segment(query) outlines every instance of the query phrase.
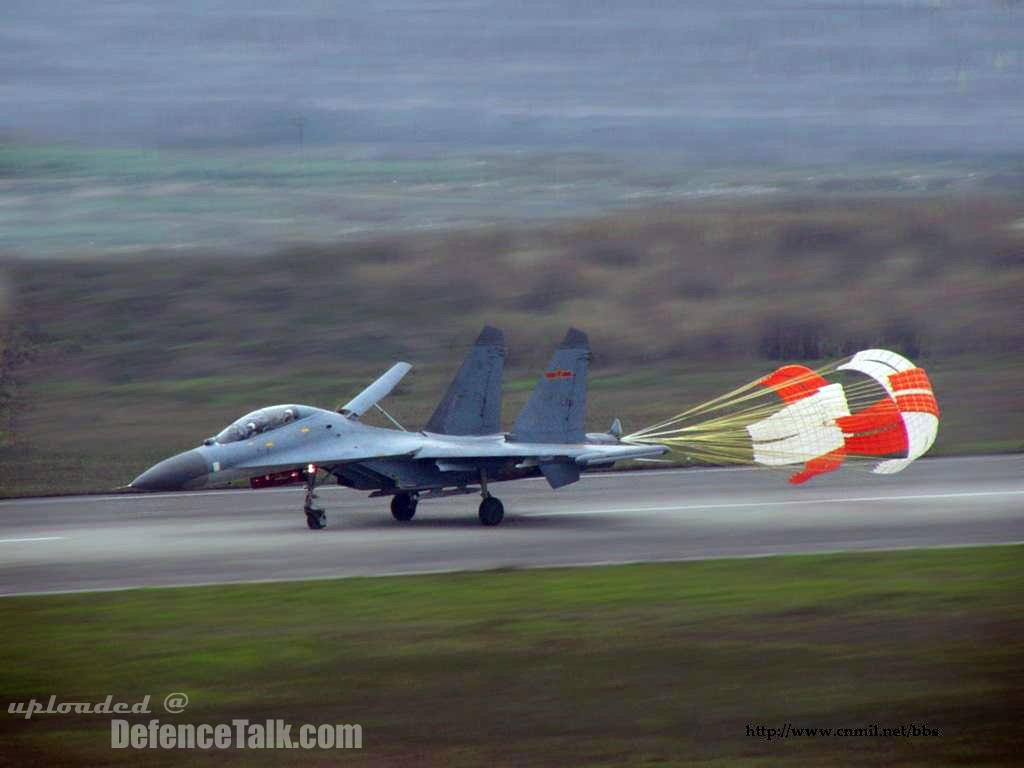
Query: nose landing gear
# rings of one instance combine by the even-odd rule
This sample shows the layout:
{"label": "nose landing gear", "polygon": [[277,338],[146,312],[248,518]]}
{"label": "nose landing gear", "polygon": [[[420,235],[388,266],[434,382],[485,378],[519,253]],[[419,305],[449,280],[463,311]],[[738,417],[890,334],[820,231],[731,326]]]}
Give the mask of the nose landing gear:
{"label": "nose landing gear", "polygon": [[327,523],[326,514],[324,510],[310,507],[306,507],[305,511],[307,522],[307,526],[312,530],[320,530],[326,527]]}
{"label": "nose landing gear", "polygon": [[326,513],[324,509],[313,506],[314,499],[318,498],[315,492],[317,469],[313,464],[306,468],[306,492],[304,506],[304,511],[306,518],[308,528],[312,530],[320,530],[326,527],[327,523]]}

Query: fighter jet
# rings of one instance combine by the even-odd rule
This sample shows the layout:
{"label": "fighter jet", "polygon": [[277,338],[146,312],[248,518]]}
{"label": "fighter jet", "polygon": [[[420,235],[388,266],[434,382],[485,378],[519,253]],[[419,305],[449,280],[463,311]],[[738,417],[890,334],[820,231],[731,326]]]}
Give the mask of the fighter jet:
{"label": "fighter jet", "polygon": [[[252,488],[305,484],[304,512],[309,529],[322,530],[327,522],[325,510],[315,506],[317,483],[330,481],[380,497],[390,496],[392,517],[403,523],[413,520],[420,500],[460,494],[480,493],[479,520],[486,527],[500,524],[504,516],[504,504],[490,492],[492,483],[543,476],[554,490],[580,480],[582,470],[610,466],[618,460],[652,458],[666,453],[666,447],[627,445],[620,443],[621,427],[617,419],[608,433],[584,433],[590,349],[586,333],[570,329],[508,433],[501,430],[502,375],[505,352],[503,332],[485,326],[430,419],[420,431],[408,431],[379,405],[412,367],[400,361],[336,412],[307,405],[285,404],[266,407],[243,416],[197,447],[158,463],[131,482],[130,488],[145,491],[189,490],[230,480],[248,479]],[[362,424],[360,418],[373,407],[382,412],[396,427],[384,428]]]}

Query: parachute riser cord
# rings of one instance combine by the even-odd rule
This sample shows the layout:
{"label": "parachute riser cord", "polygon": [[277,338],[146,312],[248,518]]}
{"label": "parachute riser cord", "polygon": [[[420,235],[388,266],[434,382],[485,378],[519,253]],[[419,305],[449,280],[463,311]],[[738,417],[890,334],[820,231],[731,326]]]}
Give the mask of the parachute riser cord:
{"label": "parachute riser cord", "polygon": [[[658,431],[691,418],[716,410],[732,408],[741,403],[760,398],[774,397],[775,393],[763,385],[763,379],[757,379],[733,390],[682,412],[670,418],[633,433],[626,437],[638,437],[653,431]],[[839,366],[845,364],[849,358],[824,366],[803,376],[793,379],[790,383],[801,384],[811,382],[819,376],[834,372]],[[764,407],[772,407],[769,403]]]}

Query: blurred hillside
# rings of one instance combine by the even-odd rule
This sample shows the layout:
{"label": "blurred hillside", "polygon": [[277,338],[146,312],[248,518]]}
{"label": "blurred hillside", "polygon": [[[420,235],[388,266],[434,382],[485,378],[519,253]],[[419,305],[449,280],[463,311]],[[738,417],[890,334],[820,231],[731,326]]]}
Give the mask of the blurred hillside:
{"label": "blurred hillside", "polygon": [[269,257],[117,259],[12,263],[5,269],[13,284],[18,321],[47,365],[59,365],[58,371],[122,382],[151,377],[212,375],[240,365],[320,365],[331,359],[371,361],[406,355],[435,355],[439,345],[460,344],[485,321],[507,328],[519,349],[547,345],[558,330],[571,323],[589,329],[599,352],[620,363],[699,357],[820,358],[872,344],[898,346],[910,354],[1009,353],[1024,349],[1021,297],[1024,286],[1024,203],[1014,200],[893,200],[877,203],[822,204],[791,202],[670,207],[535,228],[498,228],[453,234],[404,236],[357,244],[292,249]]}
{"label": "blurred hillside", "polygon": [[159,248],[207,257],[213,253],[271,254],[298,245],[339,243],[388,234],[436,232],[485,226],[527,225],[685,201],[778,197],[824,200],[915,196],[952,197],[1017,194],[1024,186],[1024,169],[1019,156],[976,158],[968,162],[934,158],[916,162],[834,165],[711,165],[706,158],[692,163],[661,151],[619,154],[584,151],[520,151],[486,152],[465,147],[456,152],[368,145],[265,150],[90,147],[0,140],[0,252],[26,258],[146,255]]}
{"label": "blurred hillside", "polygon": [[673,206],[528,228],[503,227],[425,236],[402,235],[370,242],[293,248],[271,256],[128,258],[7,262],[3,268],[11,306],[3,344],[7,447],[0,450],[0,480],[8,493],[20,488],[102,488],[126,482],[147,460],[193,444],[249,408],[271,401],[301,401],[330,406],[354,392],[381,367],[400,357],[418,368],[393,399],[396,410],[414,423],[428,414],[465,349],[484,322],[504,327],[510,344],[507,419],[567,325],[587,329],[594,345],[593,427],[618,414],[634,427],[748,379],[780,360],[822,360],[875,344],[903,351],[937,371],[936,386],[947,415],[939,451],[1020,450],[1024,431],[1024,397],[1019,388],[1024,361],[1024,200],[1014,199],[900,199],[838,203],[783,201]]}

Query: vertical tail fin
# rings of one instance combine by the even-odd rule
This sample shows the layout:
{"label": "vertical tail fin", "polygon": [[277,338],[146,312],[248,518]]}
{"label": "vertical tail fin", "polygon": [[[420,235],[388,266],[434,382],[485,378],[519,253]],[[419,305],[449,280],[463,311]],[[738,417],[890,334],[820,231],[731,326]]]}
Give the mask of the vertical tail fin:
{"label": "vertical tail fin", "polygon": [[576,443],[584,441],[588,364],[590,357],[588,337],[585,333],[571,327],[544,374],[540,378],[529,400],[514,424],[510,439],[521,442],[548,443]]}
{"label": "vertical tail fin", "polygon": [[487,325],[479,335],[472,350],[468,353],[454,379],[424,429],[429,432],[454,435],[475,435],[494,434],[500,431],[503,364],[505,353],[503,332]]}

